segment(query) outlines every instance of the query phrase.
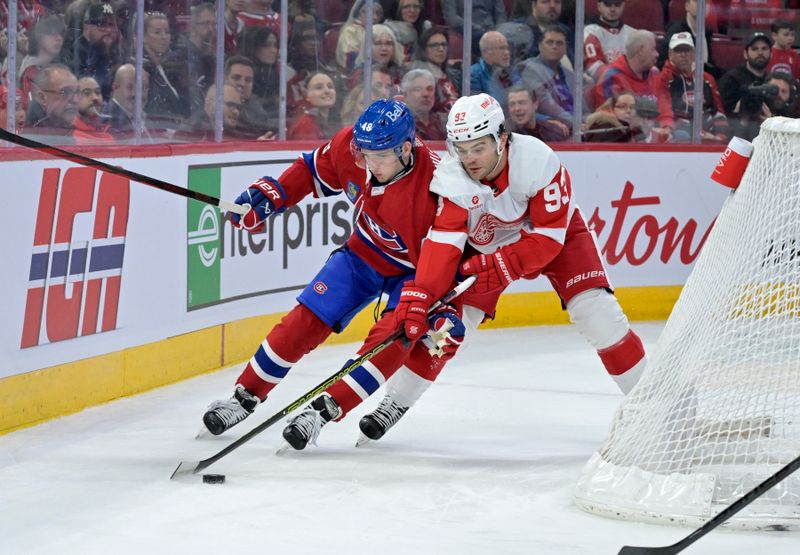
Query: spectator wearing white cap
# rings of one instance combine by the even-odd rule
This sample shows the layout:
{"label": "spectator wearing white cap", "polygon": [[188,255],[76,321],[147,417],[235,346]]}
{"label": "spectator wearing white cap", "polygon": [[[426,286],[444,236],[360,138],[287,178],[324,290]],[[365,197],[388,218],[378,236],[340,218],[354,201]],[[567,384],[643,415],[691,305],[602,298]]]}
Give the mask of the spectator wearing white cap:
{"label": "spectator wearing white cap", "polygon": [[[674,34],[688,31],[696,45],[697,43],[696,37],[698,4],[697,0],[686,0],[685,7],[686,13],[682,19],[669,22],[666,26],[665,30],[666,44],[668,44]],[[719,78],[723,72],[715,65],[712,49],[712,41],[713,29],[707,16],[704,37],[702,41],[700,41],[701,55],[704,65],[704,70],[712,74],[715,78]],[[660,63],[666,59],[667,52],[661,52]],[[706,14],[710,11],[711,1],[706,1]]]}
{"label": "spectator wearing white cap", "polygon": [[[673,34],[669,43],[668,59],[659,75],[659,86],[669,95],[675,120],[674,140],[678,141],[683,139],[688,140],[691,135],[695,96],[694,73],[695,49],[691,34],[687,32]],[[700,136],[706,141],[721,142],[727,140],[728,123],[715,79],[707,72],[703,72],[703,124]]]}

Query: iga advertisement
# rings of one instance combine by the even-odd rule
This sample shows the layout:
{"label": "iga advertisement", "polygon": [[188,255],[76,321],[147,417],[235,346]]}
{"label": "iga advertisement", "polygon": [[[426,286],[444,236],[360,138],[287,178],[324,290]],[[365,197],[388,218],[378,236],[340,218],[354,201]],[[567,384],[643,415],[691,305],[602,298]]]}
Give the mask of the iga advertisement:
{"label": "iga advertisement", "polygon": [[[299,290],[312,279],[332,250],[341,246],[352,231],[352,205],[345,195],[322,200],[311,197],[269,221],[266,231],[254,234],[238,231],[224,221],[218,208],[111,175],[58,160],[1,162],[4,178],[0,187],[11,209],[3,217],[2,249],[4,260],[0,283],[5,298],[0,333],[0,377],[112,352],[242,318],[289,310]],[[561,152],[560,157],[570,172],[578,205],[597,234],[611,280],[618,287],[683,284],[728,191],[708,178],[719,157],[719,153]],[[300,153],[285,151],[219,153],[194,155],[104,160],[114,165],[230,200],[261,175],[278,176]],[[516,283],[511,291],[549,290],[546,280]]]}

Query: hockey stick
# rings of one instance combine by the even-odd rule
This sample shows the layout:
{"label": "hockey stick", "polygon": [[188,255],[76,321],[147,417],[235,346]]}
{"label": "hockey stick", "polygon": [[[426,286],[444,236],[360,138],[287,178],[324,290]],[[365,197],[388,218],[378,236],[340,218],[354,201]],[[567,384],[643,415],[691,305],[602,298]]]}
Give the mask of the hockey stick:
{"label": "hockey stick", "polygon": [[[211,457],[200,461],[181,461],[169,479],[191,474],[196,474],[230,453],[298,408],[311,400],[324,391],[330,386],[347,375],[363,363],[369,360],[389,346],[390,344],[404,336],[402,328],[395,332],[382,342],[347,365],[306,393],[229,445]],[[467,290],[476,280],[476,276],[469,276],[431,306],[429,313],[443,304],[447,303]]]}
{"label": "hockey stick", "polygon": [[106,172],[122,176],[137,182],[212,205],[217,206],[226,211],[243,215],[250,209],[249,205],[240,205],[211,196],[204,193],[187,189],[158,179],[110,165],[104,162],[27,138],[21,136],[0,128],[0,139],[55,156],[82,165],[102,170]]}
{"label": "hockey stick", "polygon": [[800,455],[792,461],[737,500],[700,527],[681,540],[672,545],[660,547],[647,547],[625,546],[619,551],[618,555],[672,555],[680,552],[703,536],[722,524],[778,483],[800,468]]}

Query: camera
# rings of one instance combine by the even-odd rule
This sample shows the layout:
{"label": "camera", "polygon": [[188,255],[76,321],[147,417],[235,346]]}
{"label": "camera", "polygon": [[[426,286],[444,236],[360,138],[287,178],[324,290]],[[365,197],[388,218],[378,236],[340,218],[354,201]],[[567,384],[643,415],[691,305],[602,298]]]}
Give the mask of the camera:
{"label": "camera", "polygon": [[762,85],[749,85],[741,99],[741,113],[751,115],[756,115],[760,113],[762,104],[771,100],[779,95],[779,90],[777,86],[773,84],[764,84]]}

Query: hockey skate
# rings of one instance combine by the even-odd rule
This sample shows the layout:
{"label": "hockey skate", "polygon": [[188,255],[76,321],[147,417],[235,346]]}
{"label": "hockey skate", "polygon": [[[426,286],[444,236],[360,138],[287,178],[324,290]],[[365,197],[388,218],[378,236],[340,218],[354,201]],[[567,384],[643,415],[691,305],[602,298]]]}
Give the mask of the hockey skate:
{"label": "hockey skate", "polygon": [[362,417],[359,423],[361,434],[357,442],[356,446],[360,446],[371,440],[377,440],[384,436],[387,431],[397,423],[407,411],[409,407],[400,406],[388,393],[382,400],[377,408],[372,412]]}
{"label": "hockey skate", "polygon": [[[315,399],[299,414],[291,419],[289,424],[283,431],[283,437],[288,445],[297,450],[302,450],[310,443],[314,445],[322,427],[330,421],[339,417],[343,413],[336,402],[330,395],[324,393]],[[285,449],[284,445],[278,452],[282,453]]]}
{"label": "hockey skate", "polygon": [[230,399],[222,401],[216,401],[210,405],[203,417],[203,421],[206,428],[212,435],[219,435],[226,431],[246,418],[252,413],[260,402],[258,398],[247,391],[241,384],[237,384],[233,395]]}

